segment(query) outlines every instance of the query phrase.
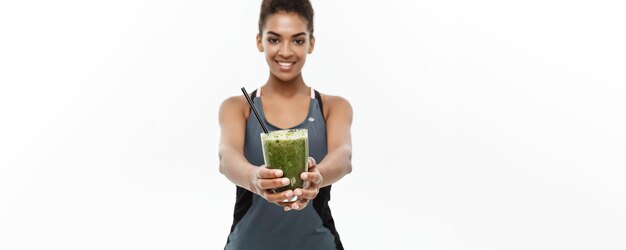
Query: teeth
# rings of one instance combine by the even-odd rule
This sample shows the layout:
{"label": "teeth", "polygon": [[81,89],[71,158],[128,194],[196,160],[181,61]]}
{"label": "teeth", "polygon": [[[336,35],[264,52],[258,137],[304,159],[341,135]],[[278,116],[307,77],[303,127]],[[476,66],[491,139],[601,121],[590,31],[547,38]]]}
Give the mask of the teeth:
{"label": "teeth", "polygon": [[292,63],[294,62],[278,62],[279,64],[280,65],[284,67],[288,67],[294,64]]}

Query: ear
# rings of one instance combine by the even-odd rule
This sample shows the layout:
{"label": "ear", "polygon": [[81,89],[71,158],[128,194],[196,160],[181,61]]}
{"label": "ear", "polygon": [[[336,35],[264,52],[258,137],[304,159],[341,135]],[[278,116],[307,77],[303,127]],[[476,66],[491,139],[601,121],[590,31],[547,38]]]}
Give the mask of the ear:
{"label": "ear", "polygon": [[262,36],[261,34],[257,34],[256,37],[256,44],[259,51],[262,52],[264,51],[262,41]]}
{"label": "ear", "polygon": [[308,54],[311,54],[313,52],[315,45],[315,37],[312,35],[311,34],[309,41],[309,45]]}

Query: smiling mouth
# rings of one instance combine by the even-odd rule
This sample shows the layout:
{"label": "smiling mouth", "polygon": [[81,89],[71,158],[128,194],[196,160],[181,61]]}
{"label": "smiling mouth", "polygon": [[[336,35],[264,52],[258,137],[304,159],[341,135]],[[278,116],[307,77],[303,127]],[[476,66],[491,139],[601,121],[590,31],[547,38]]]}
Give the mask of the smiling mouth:
{"label": "smiling mouth", "polygon": [[284,71],[287,71],[293,68],[293,64],[294,66],[295,62],[287,62],[279,61],[275,61],[279,66],[280,69]]}

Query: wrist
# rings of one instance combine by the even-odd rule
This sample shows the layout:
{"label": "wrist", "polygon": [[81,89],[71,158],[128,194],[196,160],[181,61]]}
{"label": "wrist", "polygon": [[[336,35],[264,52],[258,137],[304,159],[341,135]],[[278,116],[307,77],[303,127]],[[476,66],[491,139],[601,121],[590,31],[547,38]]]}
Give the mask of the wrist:
{"label": "wrist", "polygon": [[257,174],[256,171],[258,170],[256,166],[250,165],[248,165],[247,168],[247,178],[248,190],[253,193],[258,194],[257,189],[255,185],[257,177],[256,179]]}
{"label": "wrist", "polygon": [[320,187],[322,187],[324,183],[325,176],[326,170],[323,164],[319,165],[316,166],[316,167],[322,179],[322,181],[320,183]]}

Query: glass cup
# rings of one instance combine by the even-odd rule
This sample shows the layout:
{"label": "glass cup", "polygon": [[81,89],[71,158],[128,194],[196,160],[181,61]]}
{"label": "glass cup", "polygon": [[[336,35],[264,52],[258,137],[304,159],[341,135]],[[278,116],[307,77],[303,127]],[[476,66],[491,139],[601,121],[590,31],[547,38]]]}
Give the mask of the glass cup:
{"label": "glass cup", "polygon": [[[307,129],[291,129],[289,130],[278,130],[267,133],[261,133],[261,137],[262,147],[265,164],[269,169],[279,169],[283,171],[283,177],[290,180],[289,185],[272,190],[276,193],[303,187],[305,182],[300,178],[301,173],[308,171],[308,158],[309,154],[308,141],[308,133]],[[289,202],[296,201],[298,197],[294,195],[291,199],[286,199],[282,202]]]}

